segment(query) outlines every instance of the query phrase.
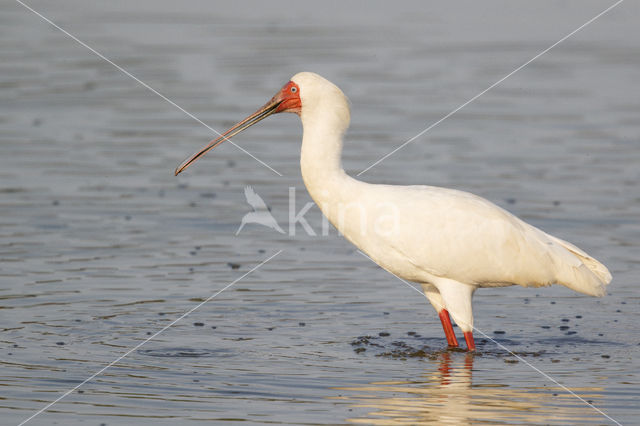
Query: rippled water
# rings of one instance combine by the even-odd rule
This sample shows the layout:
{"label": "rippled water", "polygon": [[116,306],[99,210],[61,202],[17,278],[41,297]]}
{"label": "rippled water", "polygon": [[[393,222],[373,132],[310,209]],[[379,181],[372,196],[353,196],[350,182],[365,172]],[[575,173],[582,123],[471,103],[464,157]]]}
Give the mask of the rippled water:
{"label": "rippled water", "polygon": [[[533,369],[544,372],[621,423],[634,423],[640,413],[638,269],[640,265],[640,38],[637,5],[627,1],[360,177],[372,182],[426,183],[468,190],[488,198],[551,233],[574,242],[607,264],[615,277],[608,296],[588,299],[563,288],[484,290],[475,295],[476,327],[521,356],[516,358],[477,333],[478,355],[447,351],[437,316],[424,299],[363,257],[333,231],[325,235],[315,206],[306,217],[318,235],[310,237],[300,225],[294,237],[249,224],[235,237],[242,216],[250,210],[242,190],[249,184],[263,197],[282,226],[287,222],[291,188],[295,190],[297,212],[309,201],[300,178],[298,162],[300,127],[295,116],[274,117],[237,138],[235,142],[281,173],[281,177],[227,143],[176,179],[173,167],[211,138],[212,132],[16,3],[4,0],[0,17],[0,266],[2,329],[0,410],[3,424],[18,424],[137,345],[145,344],[32,420],[28,424],[119,424],[197,421],[310,424],[325,423],[609,423],[608,419]],[[34,1],[31,6],[208,124],[220,131],[261,105],[295,72],[312,69],[339,84],[351,99],[354,118],[345,151],[345,168],[354,175],[612,4],[600,1],[554,3],[468,2],[428,7],[420,2],[390,5],[263,3],[218,6],[212,2],[55,2]],[[236,280],[235,284],[212,299],[206,299]],[[173,325],[173,321],[200,304],[196,310]]]}

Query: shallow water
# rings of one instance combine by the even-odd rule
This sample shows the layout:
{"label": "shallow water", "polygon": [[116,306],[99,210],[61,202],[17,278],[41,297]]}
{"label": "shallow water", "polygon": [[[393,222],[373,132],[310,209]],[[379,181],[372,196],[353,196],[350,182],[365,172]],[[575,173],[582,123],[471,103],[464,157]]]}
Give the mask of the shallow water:
{"label": "shallow water", "polygon": [[[249,223],[236,237],[242,216],[250,210],[242,190],[251,184],[283,227],[287,220],[291,188],[295,188],[297,212],[309,201],[300,177],[298,162],[300,127],[295,116],[273,117],[234,140],[280,173],[281,177],[227,143],[176,179],[173,167],[211,138],[212,132],[19,5],[5,0],[0,17],[0,266],[2,329],[0,414],[4,424],[18,424],[149,337],[149,341],[35,418],[28,424],[125,424],[200,421],[309,424],[326,423],[610,423],[575,394],[623,424],[637,421],[640,393],[638,268],[640,256],[640,60],[639,6],[626,2],[360,177],[372,182],[426,183],[468,190],[486,197],[546,231],[577,244],[607,265],[615,276],[608,295],[601,299],[581,296],[563,288],[529,289],[511,288],[479,291],[475,297],[478,355],[447,351],[438,318],[423,298],[359,254],[333,230],[324,236],[317,207],[306,216],[317,237],[298,226],[294,237]],[[362,8],[341,2],[310,6],[277,2],[220,7],[208,2],[112,2],[99,4],[36,1],[28,4],[219,131],[261,106],[292,74],[313,69],[339,84],[352,101],[352,124],[345,150],[345,168],[354,175],[612,4],[598,1],[516,5],[506,2],[425,7],[421,2]],[[204,301],[200,307],[158,335],[153,335]],[[534,369],[538,369],[568,388],[573,395]],[[234,285],[207,302],[208,298],[236,280]],[[519,355],[508,354],[489,337]]]}

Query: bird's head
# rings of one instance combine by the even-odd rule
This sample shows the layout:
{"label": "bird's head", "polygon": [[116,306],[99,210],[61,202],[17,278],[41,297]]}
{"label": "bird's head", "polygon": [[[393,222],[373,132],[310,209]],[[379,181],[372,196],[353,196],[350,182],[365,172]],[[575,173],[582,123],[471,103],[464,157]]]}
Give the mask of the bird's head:
{"label": "bird's head", "polygon": [[298,114],[304,121],[307,114],[317,110],[328,100],[341,111],[346,107],[346,119],[348,124],[349,114],[346,98],[340,89],[332,83],[317,74],[309,72],[301,72],[292,77],[265,105],[243,120],[234,125],[200,150],[187,159],[176,168],[175,176],[183,171],[199,158],[218,145],[269,116],[276,113],[289,112]]}

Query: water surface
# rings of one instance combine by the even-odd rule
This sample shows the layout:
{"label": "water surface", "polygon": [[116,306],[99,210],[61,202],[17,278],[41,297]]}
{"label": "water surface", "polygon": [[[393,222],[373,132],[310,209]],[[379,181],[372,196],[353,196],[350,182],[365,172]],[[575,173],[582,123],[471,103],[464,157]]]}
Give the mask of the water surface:
{"label": "water surface", "polygon": [[[297,210],[310,201],[300,179],[298,160],[301,126],[293,115],[274,117],[236,138],[236,142],[283,175],[278,175],[227,143],[178,177],[171,174],[177,164],[212,137],[209,130],[16,3],[4,0],[0,17],[0,281],[2,386],[0,408],[3,424],[17,424],[282,249],[279,255],[32,420],[29,424],[174,424],[182,421],[309,424],[328,423],[609,423],[608,419],[533,369],[529,363],[621,423],[634,423],[640,413],[639,358],[640,174],[640,50],[636,4],[626,2],[360,177],[371,182],[441,185],[475,192],[551,233],[578,245],[609,266],[615,278],[608,295],[601,299],[585,297],[563,288],[483,290],[475,296],[476,327],[522,357],[517,358],[477,333],[478,355],[447,351],[437,316],[423,298],[359,254],[332,229],[326,236],[316,207],[306,216],[317,237],[298,226],[294,237],[251,224],[235,237],[242,216],[250,210],[242,191],[251,184],[286,230],[291,188],[295,188]],[[344,167],[354,175],[610,5],[602,1],[523,4],[499,2],[427,6],[420,2],[363,6],[341,2],[306,5],[277,2],[232,5],[207,2],[114,2],[99,4],[33,1],[34,8],[219,131],[262,105],[294,72],[315,70],[340,85],[352,102],[352,124],[345,150]]]}

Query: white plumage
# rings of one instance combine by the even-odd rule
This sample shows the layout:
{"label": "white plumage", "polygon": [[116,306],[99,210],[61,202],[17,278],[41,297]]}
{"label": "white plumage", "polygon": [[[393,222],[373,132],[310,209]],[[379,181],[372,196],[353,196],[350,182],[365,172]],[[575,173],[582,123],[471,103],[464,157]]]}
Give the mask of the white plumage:
{"label": "white plumage", "polygon": [[[574,245],[545,233],[485,199],[462,191],[429,186],[396,186],[364,183],[349,176],[342,169],[341,158],[343,136],[350,122],[350,114],[348,100],[338,87],[317,74],[305,72],[295,75],[267,105],[225,133],[231,136],[275,112],[294,112],[300,115],[304,129],[301,151],[301,169],[304,182],[311,196],[333,225],[350,241],[382,267],[401,278],[421,284],[429,301],[439,313],[450,345],[457,346],[457,341],[450,324],[449,313],[463,331],[470,351],[475,348],[473,337],[472,295],[478,288],[517,285],[528,287],[546,286],[557,283],[587,295],[602,296],[612,277],[605,266]],[[180,172],[201,155],[221,142],[219,138],[183,163],[176,172]]]}
{"label": "white plumage", "polygon": [[[344,172],[341,165],[342,137],[349,124],[349,108],[347,99],[336,86],[316,74],[300,73],[291,79],[299,85],[302,104],[301,118],[304,130],[301,160],[302,174],[309,193],[335,227],[350,241],[386,270],[402,278],[422,284],[425,294],[438,312],[445,308],[464,332],[471,332],[473,325],[471,298],[476,288],[515,285],[530,287],[546,286],[557,283],[587,295],[602,296],[612,277],[606,267],[573,245],[543,232],[483,198],[462,191],[428,186],[401,186],[370,184],[353,179]],[[382,218],[396,215],[396,226],[388,232],[374,229]]]}

